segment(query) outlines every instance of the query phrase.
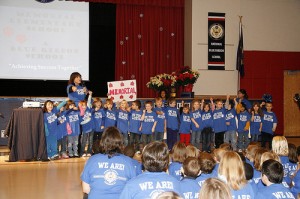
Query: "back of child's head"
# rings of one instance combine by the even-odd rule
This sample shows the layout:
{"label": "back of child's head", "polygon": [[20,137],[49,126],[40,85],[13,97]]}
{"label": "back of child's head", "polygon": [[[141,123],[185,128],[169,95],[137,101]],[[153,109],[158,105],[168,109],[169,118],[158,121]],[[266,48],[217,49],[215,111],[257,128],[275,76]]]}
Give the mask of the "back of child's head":
{"label": "back of child's head", "polygon": [[182,165],[182,170],[183,168],[182,174],[183,172],[184,176],[193,178],[197,178],[199,176],[200,170],[200,164],[198,158],[193,157],[189,157],[185,159]]}
{"label": "back of child's head", "polygon": [[134,103],[138,108],[139,110],[141,107],[141,101],[140,100],[136,100],[131,103]]}
{"label": "back of child's head", "polygon": [[173,162],[178,162],[183,163],[183,162],[186,158],[186,148],[185,144],[180,142],[176,142],[173,147],[172,150],[172,158]]}
{"label": "back of child's head", "polygon": [[246,179],[247,180],[251,180],[252,179],[254,174],[254,170],[252,166],[248,163],[244,162],[245,175]]}
{"label": "back of child's head", "polygon": [[224,149],[226,151],[231,151],[232,149],[231,145],[228,143],[224,143],[219,146],[220,149]]}
{"label": "back of child's head", "polygon": [[247,183],[245,175],[244,164],[240,157],[236,152],[230,151],[225,153],[220,163],[218,171],[218,174],[226,179],[227,183],[230,187],[231,189],[235,190],[239,190]]}
{"label": "back of child's head", "polygon": [[226,152],[226,150],[222,148],[217,148],[219,149],[215,149],[213,152],[213,154],[215,158],[216,162],[220,162],[222,158]]}
{"label": "back of child's head", "polygon": [[142,162],[145,169],[146,170],[150,172],[162,172],[167,170],[169,163],[169,151],[167,145],[163,142],[155,141],[150,143],[145,146],[142,155]]}
{"label": "back of child's head", "polygon": [[253,162],[254,160],[255,155],[256,151],[256,150],[260,148],[258,145],[251,145],[249,144],[246,150],[246,156],[250,162]]}
{"label": "back of child's head", "polygon": [[75,102],[72,100],[68,100],[66,104],[66,110],[69,110],[71,105],[73,105],[75,108]]}
{"label": "back of child's head", "polygon": [[212,173],[212,172],[214,168],[216,163],[214,159],[211,154],[205,152],[201,152],[203,153],[200,153],[199,161],[201,170],[201,172],[205,174],[209,174]]}
{"label": "back of child's head", "polygon": [[192,145],[188,145],[186,148],[186,157],[194,157],[198,158],[199,156],[200,151],[194,146]]}
{"label": "back of child's head", "polygon": [[280,162],[280,159],[278,155],[271,151],[270,151],[263,153],[261,156],[260,165],[259,170],[261,170],[263,162],[265,162],[267,160],[272,159],[277,161]]}
{"label": "back of child's head", "polygon": [[297,149],[295,145],[291,143],[288,143],[288,152],[289,150],[288,157],[290,162],[292,163],[296,163],[298,162]]}
{"label": "back of child's head", "polygon": [[272,149],[277,155],[282,156],[288,156],[288,143],[285,137],[283,136],[275,136],[274,138],[273,136],[272,145]]}
{"label": "back of child's head", "polygon": [[256,150],[254,158],[254,163],[253,161],[254,165],[253,163],[255,169],[259,171],[260,171],[261,159],[262,154],[266,152],[268,152],[268,150],[263,148],[260,148]]}
{"label": "back of child's head", "polygon": [[129,157],[133,158],[135,154],[135,150],[133,145],[128,145],[124,148],[123,153],[123,154]]}
{"label": "back of child's head", "polygon": [[155,198],[158,199],[182,199],[180,196],[180,195],[173,191],[166,191],[161,193]]}
{"label": "back of child's head", "polygon": [[265,175],[271,183],[278,184],[282,183],[283,178],[284,174],[283,167],[281,163],[275,160],[271,159],[270,159],[263,162],[261,172],[262,172],[262,176]]}
{"label": "back of child's head", "polygon": [[232,199],[232,196],[231,191],[228,185],[224,182],[219,179],[215,178],[210,178],[206,179],[201,187],[199,194],[199,199]]}

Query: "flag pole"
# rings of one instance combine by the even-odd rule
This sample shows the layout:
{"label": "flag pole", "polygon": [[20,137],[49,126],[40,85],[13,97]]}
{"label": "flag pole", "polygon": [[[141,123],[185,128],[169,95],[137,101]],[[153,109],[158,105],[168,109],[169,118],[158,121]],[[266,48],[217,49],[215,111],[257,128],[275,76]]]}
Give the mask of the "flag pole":
{"label": "flag pole", "polygon": [[[240,38],[241,31],[242,21],[242,17],[244,16],[238,16],[239,18],[239,40]],[[240,72],[238,69],[238,74],[237,85],[239,91],[240,89]],[[239,43],[238,46],[239,48]]]}

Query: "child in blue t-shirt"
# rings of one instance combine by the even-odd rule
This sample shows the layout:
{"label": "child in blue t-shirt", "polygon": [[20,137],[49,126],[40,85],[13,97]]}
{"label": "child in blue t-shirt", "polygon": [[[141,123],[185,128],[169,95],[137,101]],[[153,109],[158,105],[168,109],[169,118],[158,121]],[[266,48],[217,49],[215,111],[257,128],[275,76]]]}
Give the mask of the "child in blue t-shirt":
{"label": "child in blue t-shirt", "polygon": [[105,107],[105,111],[104,128],[106,128],[112,126],[116,126],[117,121],[117,117],[116,113],[113,108],[114,105],[112,100],[111,99],[107,99],[106,102]]}
{"label": "child in blue t-shirt", "polygon": [[202,149],[202,144],[200,148],[201,138],[202,119],[200,105],[200,100],[198,99],[194,99],[192,102],[192,113],[191,111],[192,128],[191,141],[190,141],[192,145],[199,149]]}
{"label": "child in blue t-shirt", "polygon": [[[81,142],[80,155],[81,156],[86,157],[86,156],[90,157],[92,153],[93,137],[93,132],[94,124],[92,118],[92,102],[91,104],[92,97],[92,93],[91,91],[87,92],[89,93],[88,101],[84,100],[79,102],[78,106],[80,110],[80,118],[82,130]],[[85,148],[87,144],[87,150],[85,153]]]}
{"label": "child in blue t-shirt", "polygon": [[68,146],[68,150],[69,156],[70,158],[75,157],[79,157],[78,152],[78,145],[80,130],[80,112],[76,107],[75,102],[71,100],[70,99],[67,103],[66,107],[67,113],[67,120]]}
{"label": "child in blue t-shirt", "polygon": [[128,144],[128,129],[130,113],[130,109],[126,100],[122,100],[120,104],[119,109],[117,111],[117,127],[120,131],[122,135],[124,144],[124,146],[127,146]]}
{"label": "child in blue t-shirt", "polygon": [[237,113],[236,115],[235,105],[233,101],[234,100],[229,100],[229,97],[231,96],[227,96],[226,105],[227,103],[226,117],[225,115],[226,121],[227,130],[225,133],[224,142],[230,144],[233,150],[236,151],[237,147],[237,128],[236,119]]}
{"label": "child in blue t-shirt", "polygon": [[[211,154],[207,153],[201,153],[200,156],[199,161],[201,173],[196,179],[196,181],[198,184],[200,188],[201,188],[206,179],[210,178],[217,177],[217,173],[214,173],[213,171],[215,167],[216,163],[214,159]],[[215,150],[219,150],[221,149],[217,149]]]}
{"label": "child in blue t-shirt", "polygon": [[157,123],[155,131],[155,140],[158,141],[163,141],[164,136],[164,132],[166,132],[166,126],[165,111],[164,113],[165,108],[163,108],[163,102],[162,98],[158,97],[159,98],[155,98],[155,108],[153,110],[157,115]]}
{"label": "child in blue t-shirt", "polygon": [[105,113],[102,107],[102,102],[100,98],[95,98],[93,102],[92,119],[93,117],[94,126],[93,126],[94,131],[93,142],[98,141],[100,140],[104,129],[104,123]]}
{"label": "child in blue t-shirt", "polygon": [[[213,128],[215,135],[215,144],[216,148],[219,148],[220,145],[224,143],[224,135],[227,129],[226,122],[226,116],[225,118],[226,111],[224,107],[223,108],[223,104],[222,100],[218,99],[217,98],[215,108],[212,109],[213,119]],[[213,102],[212,105],[214,106]]]}
{"label": "child in blue t-shirt", "polygon": [[182,176],[181,170],[182,164],[186,158],[186,152],[187,152],[185,144],[180,142],[176,142],[178,143],[175,143],[172,149],[172,154],[171,156],[172,162],[169,166],[168,172],[169,170],[169,175],[171,175],[177,179],[178,180],[179,180],[183,177]]}
{"label": "child in blue t-shirt", "polygon": [[262,128],[262,124],[261,120],[263,115],[262,111],[258,102],[254,102],[251,110],[251,114],[252,114],[251,118],[250,127],[251,141],[254,142],[258,142],[258,138],[261,133]]}
{"label": "child in blue t-shirt", "polygon": [[276,198],[295,199],[295,198],[290,190],[284,187],[281,183],[283,179],[283,173],[284,173],[282,164],[276,160],[270,159],[263,162],[261,171],[262,173],[262,181],[266,186],[259,189],[255,197],[257,199]]}
{"label": "child in blue t-shirt", "polygon": [[[211,108],[209,103],[205,103],[204,99],[202,99],[201,106],[202,113],[201,111],[202,119],[202,133],[201,131],[202,139],[202,151],[210,152],[213,147],[214,149],[214,139],[213,124],[213,120]],[[213,101],[211,97],[211,106],[213,103]]]}
{"label": "child in blue t-shirt", "polygon": [[240,150],[238,151],[246,150],[250,142],[249,139],[249,131],[251,115],[249,113],[246,108],[246,104],[242,103],[237,104],[237,111],[238,123],[238,127],[237,132],[238,130],[238,135],[237,148]]}
{"label": "child in blue t-shirt", "polygon": [[141,133],[141,140],[143,144],[147,144],[153,141],[153,134],[154,134],[157,121],[157,117],[156,113],[152,111],[153,106],[151,101],[146,101],[145,104],[145,110],[143,110],[143,114],[141,120],[141,125],[140,129]]}
{"label": "child in blue t-shirt", "polygon": [[266,147],[266,143],[270,144],[269,145],[269,149],[271,149],[273,135],[276,130],[277,124],[277,118],[274,112],[272,112],[272,109],[273,107],[271,102],[267,102],[265,106],[266,110],[267,111],[263,111],[262,123],[261,138],[261,145],[262,147]]}
{"label": "child in blue t-shirt", "polygon": [[56,107],[54,107],[54,105],[52,101],[51,100],[47,100],[44,104],[43,113],[44,111],[44,122],[46,138],[47,150],[48,158],[52,160],[57,159],[58,159],[57,142],[57,135],[59,130],[58,128],[58,124],[57,115],[60,110],[61,107],[63,107],[68,99],[67,99],[61,103]]}
{"label": "child in blue t-shirt", "polygon": [[141,125],[141,119],[143,112],[141,109],[141,104],[140,100],[134,100],[131,105],[131,109],[129,121],[129,125],[130,139],[129,138],[130,145],[138,146],[138,145],[140,142],[141,133],[139,129]]}
{"label": "child in blue t-shirt", "polygon": [[178,117],[180,116],[179,111],[176,106],[176,102],[175,98],[169,98],[168,103],[169,101],[169,105],[166,109],[165,113],[167,129],[167,142],[169,150],[171,150],[172,149],[174,144],[178,141],[178,131],[180,118]]}
{"label": "child in blue t-shirt", "polygon": [[191,114],[189,112],[189,107],[186,103],[183,107],[182,114],[180,116],[180,126],[179,130],[180,136],[180,142],[185,143],[186,146],[190,144],[191,125]]}
{"label": "child in blue t-shirt", "polygon": [[200,173],[200,166],[199,161],[197,158],[193,157],[189,157],[183,162],[182,169],[183,178],[180,182],[180,192],[184,199],[198,199],[199,197],[199,190],[200,188],[196,180],[195,180]]}
{"label": "child in blue t-shirt", "polygon": [[63,106],[60,110],[60,112],[57,119],[58,119],[58,128],[59,132],[57,138],[58,150],[61,158],[69,158],[69,156],[67,154],[67,120],[66,116],[67,112]]}
{"label": "child in blue t-shirt", "polygon": [[154,141],[145,146],[142,156],[142,161],[145,171],[141,174],[127,182],[119,198],[126,199],[156,198],[159,195],[164,192],[173,191],[179,194],[179,181],[172,176],[166,173],[168,168],[169,162],[169,151],[167,146],[164,142]]}

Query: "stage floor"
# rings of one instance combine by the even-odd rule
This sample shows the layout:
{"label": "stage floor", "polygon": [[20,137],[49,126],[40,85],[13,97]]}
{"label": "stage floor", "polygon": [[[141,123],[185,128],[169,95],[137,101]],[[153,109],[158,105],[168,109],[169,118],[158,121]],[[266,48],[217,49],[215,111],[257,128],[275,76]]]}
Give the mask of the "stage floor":
{"label": "stage floor", "polygon": [[7,199],[29,198],[34,199],[51,199],[55,198],[70,199],[82,199],[83,195],[81,187],[80,175],[82,171],[87,158],[77,158],[67,159],[45,162],[35,161],[37,162],[7,162],[9,151],[6,147],[0,147],[0,174],[1,178],[0,185],[0,198]]}

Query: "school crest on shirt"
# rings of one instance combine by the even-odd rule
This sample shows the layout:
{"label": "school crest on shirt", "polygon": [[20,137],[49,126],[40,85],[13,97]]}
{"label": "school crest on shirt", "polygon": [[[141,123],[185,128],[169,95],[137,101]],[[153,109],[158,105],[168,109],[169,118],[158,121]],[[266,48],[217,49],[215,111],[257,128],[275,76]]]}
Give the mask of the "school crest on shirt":
{"label": "school crest on shirt", "polygon": [[106,170],[104,173],[104,180],[105,184],[109,185],[113,185],[115,184],[117,179],[118,179],[118,174],[115,170],[109,169],[110,170]]}
{"label": "school crest on shirt", "polygon": [[159,195],[165,191],[163,190],[155,190],[150,193],[150,197],[151,199],[155,199],[158,198]]}

